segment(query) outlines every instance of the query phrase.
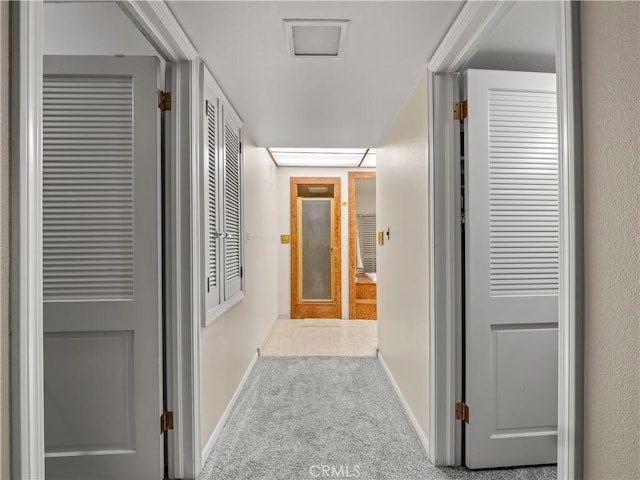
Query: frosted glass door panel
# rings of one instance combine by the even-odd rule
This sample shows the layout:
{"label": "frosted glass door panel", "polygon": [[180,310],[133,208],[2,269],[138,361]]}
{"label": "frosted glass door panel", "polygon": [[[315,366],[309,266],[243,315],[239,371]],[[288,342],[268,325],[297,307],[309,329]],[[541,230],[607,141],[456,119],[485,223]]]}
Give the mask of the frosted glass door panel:
{"label": "frosted glass door panel", "polygon": [[299,207],[301,226],[301,277],[302,286],[301,290],[302,300],[309,301],[331,301],[333,297],[332,274],[332,221],[333,199],[301,199],[299,201]]}

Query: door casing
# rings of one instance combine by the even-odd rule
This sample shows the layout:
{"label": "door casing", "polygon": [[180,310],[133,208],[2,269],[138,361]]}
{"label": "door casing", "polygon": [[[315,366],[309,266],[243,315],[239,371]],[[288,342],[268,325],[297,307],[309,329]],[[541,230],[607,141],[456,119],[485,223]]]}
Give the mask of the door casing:
{"label": "door casing", "polygon": [[348,174],[348,204],[349,254],[349,319],[356,319],[356,284],[355,280],[356,276],[356,209],[355,191],[356,179],[376,179],[376,171],[350,171]]}
{"label": "door casing", "polygon": [[[200,190],[197,163],[197,102],[199,58],[196,50],[167,6],[161,2],[137,2],[127,0],[117,3],[153,45],[171,69],[172,111],[169,128],[171,133],[167,170],[170,180],[166,221],[171,227],[171,237],[167,238],[168,276],[173,281],[167,287],[167,335],[170,348],[167,352],[168,405],[174,411],[175,428],[169,440],[169,475],[174,478],[196,478],[201,469],[199,402],[199,340],[202,312],[199,307],[201,290],[198,227]],[[11,355],[12,479],[44,479],[44,429],[42,315],[42,106],[43,2],[16,2],[10,6],[12,111],[11,124],[14,134],[11,147],[12,206],[10,223],[12,235],[11,266]]]}
{"label": "door casing", "polygon": [[[461,461],[461,431],[459,422],[455,421],[454,406],[460,397],[461,332],[460,263],[459,246],[455,244],[460,232],[459,203],[459,145],[454,138],[458,134],[452,115],[452,104],[458,100],[457,73],[479,48],[483,40],[511,9],[514,3],[467,2],[427,65],[429,84],[429,187],[430,193],[429,236],[431,305],[429,317],[430,367],[429,457],[437,465],[459,465]],[[558,478],[582,478],[582,444],[583,304],[583,241],[581,137],[580,2],[558,2],[556,20],[557,49],[556,60],[559,130],[560,202],[560,264],[558,374]]]}

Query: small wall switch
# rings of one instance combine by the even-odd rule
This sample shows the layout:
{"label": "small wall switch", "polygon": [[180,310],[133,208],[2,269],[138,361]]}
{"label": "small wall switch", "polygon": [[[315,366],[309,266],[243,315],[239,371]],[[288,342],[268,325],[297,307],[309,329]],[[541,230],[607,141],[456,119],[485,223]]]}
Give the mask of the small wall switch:
{"label": "small wall switch", "polygon": [[290,242],[290,236],[288,235],[281,235],[280,238],[281,244],[289,244]]}

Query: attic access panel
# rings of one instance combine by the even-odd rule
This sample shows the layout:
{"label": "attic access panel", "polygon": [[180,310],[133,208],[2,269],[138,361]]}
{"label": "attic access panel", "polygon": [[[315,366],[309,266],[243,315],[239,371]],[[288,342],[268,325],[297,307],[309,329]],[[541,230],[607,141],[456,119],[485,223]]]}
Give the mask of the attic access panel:
{"label": "attic access panel", "polygon": [[299,19],[284,19],[285,39],[289,58],[330,58],[339,59],[344,58],[349,28],[350,20],[321,20]]}

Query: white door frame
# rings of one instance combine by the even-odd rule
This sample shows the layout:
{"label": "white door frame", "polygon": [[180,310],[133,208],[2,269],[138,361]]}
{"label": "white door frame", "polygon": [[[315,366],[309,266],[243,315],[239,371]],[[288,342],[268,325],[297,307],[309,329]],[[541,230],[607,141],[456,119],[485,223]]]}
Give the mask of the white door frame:
{"label": "white door frame", "polygon": [[[36,480],[45,478],[44,463],[43,335],[42,312],[42,61],[43,5],[41,1],[12,3],[10,16],[12,60],[12,112],[11,123],[14,139],[11,146],[12,191],[11,204],[11,306],[12,478]],[[171,478],[196,478],[201,468],[199,406],[199,379],[201,304],[200,299],[199,176],[197,148],[198,142],[197,102],[199,57],[194,47],[165,3],[125,1],[117,2],[171,67],[173,99],[168,171],[171,180],[168,219],[171,235],[167,240],[168,260],[166,264],[171,282],[168,286],[168,373],[169,403],[175,414],[175,429],[170,436],[169,466]]]}
{"label": "white door frame", "polygon": [[[473,1],[466,3],[428,64],[429,85],[430,203],[430,283],[431,287],[430,334],[430,397],[429,456],[436,465],[461,465],[461,428],[454,418],[454,403],[460,399],[461,333],[459,254],[460,217],[459,192],[459,153],[456,145],[452,106],[458,95],[454,88],[456,74],[480,47],[481,43],[513,6],[513,2],[492,2]],[[556,25],[557,46],[556,61],[559,127],[560,197],[560,247],[558,421],[558,479],[582,478],[583,297],[582,150],[579,2],[558,2]]]}

